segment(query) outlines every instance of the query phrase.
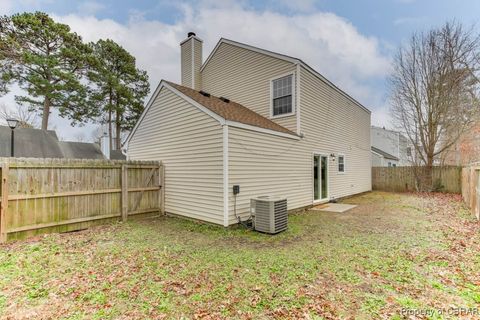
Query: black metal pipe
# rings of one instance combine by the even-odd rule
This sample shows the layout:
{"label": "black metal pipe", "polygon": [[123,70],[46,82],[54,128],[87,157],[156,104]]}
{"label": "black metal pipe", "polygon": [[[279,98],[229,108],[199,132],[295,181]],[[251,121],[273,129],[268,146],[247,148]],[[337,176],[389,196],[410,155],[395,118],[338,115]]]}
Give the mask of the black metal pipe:
{"label": "black metal pipe", "polygon": [[11,157],[14,157],[14,129],[11,129]]}

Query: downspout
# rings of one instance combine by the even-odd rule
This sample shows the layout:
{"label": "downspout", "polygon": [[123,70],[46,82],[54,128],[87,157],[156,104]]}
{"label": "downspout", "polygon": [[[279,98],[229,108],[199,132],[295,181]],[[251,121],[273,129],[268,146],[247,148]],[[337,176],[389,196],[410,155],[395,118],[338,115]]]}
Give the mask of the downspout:
{"label": "downspout", "polygon": [[228,140],[229,138],[229,128],[227,124],[223,124],[222,128],[223,134],[223,199],[224,209],[223,207],[224,212],[223,223],[224,227],[228,227],[229,223],[229,144]]}

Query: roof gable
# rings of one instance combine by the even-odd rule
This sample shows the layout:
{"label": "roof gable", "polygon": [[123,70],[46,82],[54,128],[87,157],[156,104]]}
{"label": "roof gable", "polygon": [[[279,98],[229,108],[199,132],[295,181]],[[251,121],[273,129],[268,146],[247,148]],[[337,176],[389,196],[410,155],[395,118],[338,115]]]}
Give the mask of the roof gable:
{"label": "roof gable", "polygon": [[233,101],[226,102],[215,96],[211,95],[208,97],[193,89],[173,83],[168,81],[162,80],[151,97],[139,119],[124,143],[128,144],[131,139],[150,108],[162,89],[166,88],[179,96],[183,99],[209,115],[218,121],[223,125],[225,124],[278,135],[290,138],[299,139],[298,135],[284,127],[240,104]]}
{"label": "roof gable", "polygon": [[225,102],[216,96],[210,95],[210,97],[206,97],[199,92],[190,88],[169,82],[166,82],[176,89],[220,116],[225,120],[237,122],[262,128],[294,135],[296,134],[288,129],[262,116],[248,108],[240,104],[233,101]]}
{"label": "roof gable", "polygon": [[301,59],[278,53],[257,47],[235,41],[229,39],[221,38],[215,47],[202,65],[200,71],[202,72],[211,59],[219,48],[222,43],[224,43],[236,46],[263,54],[286,61],[296,64],[300,65],[315,76],[321,80],[329,86],[344,96],[351,101],[357,106],[367,112],[371,114],[371,111],[359,102],[337,86],[321,74],[307,64],[303,61]]}

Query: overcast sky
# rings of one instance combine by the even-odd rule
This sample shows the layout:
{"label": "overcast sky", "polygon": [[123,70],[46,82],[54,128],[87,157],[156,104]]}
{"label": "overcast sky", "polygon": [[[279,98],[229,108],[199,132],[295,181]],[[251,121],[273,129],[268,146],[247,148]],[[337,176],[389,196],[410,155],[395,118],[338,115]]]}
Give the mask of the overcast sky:
{"label": "overcast sky", "polygon": [[[345,0],[213,1],[165,1],[161,0],[131,1],[125,0],[87,1],[37,0],[0,0],[0,14],[11,14],[19,12],[40,10],[50,14],[57,20],[68,25],[86,41],[110,38],[118,42],[137,58],[138,66],[148,71],[152,91],[161,79],[180,82],[180,69],[179,42],[185,38],[188,31],[193,31],[204,40],[204,60],[221,36],[270,50],[300,58],[358,100],[372,111],[372,124],[389,127],[388,106],[388,89],[386,82],[390,69],[391,60],[398,46],[405,42],[412,32],[424,30],[441,24],[448,20],[455,19],[467,25],[478,24],[480,8],[480,1],[416,0],[373,0],[357,1]],[[90,138],[95,125],[71,128],[68,120],[53,115],[51,124],[64,139]],[[0,98],[0,102],[15,107],[13,93]]]}

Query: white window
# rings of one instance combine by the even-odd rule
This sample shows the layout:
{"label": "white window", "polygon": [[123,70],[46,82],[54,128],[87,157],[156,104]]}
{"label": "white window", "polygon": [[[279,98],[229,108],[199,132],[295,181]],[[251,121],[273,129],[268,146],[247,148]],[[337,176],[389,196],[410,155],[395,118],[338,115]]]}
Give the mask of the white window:
{"label": "white window", "polygon": [[343,173],[345,172],[345,159],[344,155],[338,155],[338,172]]}
{"label": "white window", "polygon": [[293,113],[293,75],[292,74],[276,79],[272,80],[271,88],[272,92],[272,117],[291,114]]}

